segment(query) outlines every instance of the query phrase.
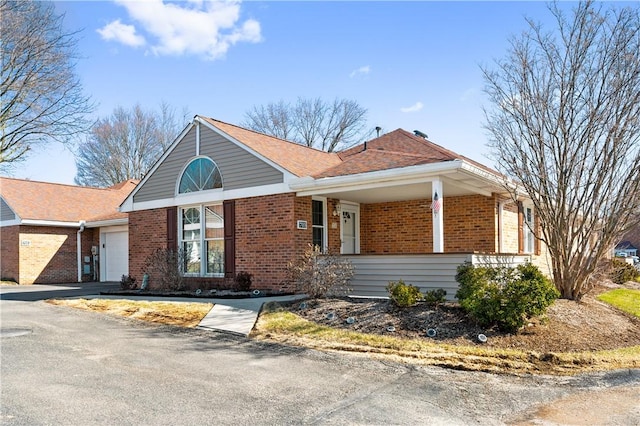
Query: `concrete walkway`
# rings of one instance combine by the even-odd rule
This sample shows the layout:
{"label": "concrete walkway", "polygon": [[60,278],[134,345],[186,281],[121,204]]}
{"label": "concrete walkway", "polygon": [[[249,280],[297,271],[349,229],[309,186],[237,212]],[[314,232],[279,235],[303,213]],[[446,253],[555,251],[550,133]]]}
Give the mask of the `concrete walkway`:
{"label": "concrete walkway", "polygon": [[207,302],[214,303],[214,306],[196,328],[213,330],[233,333],[248,336],[254,326],[263,304],[267,302],[276,301],[287,301],[300,299],[306,297],[303,295],[294,295],[290,296],[284,296],[257,298],[239,299],[207,299]]}

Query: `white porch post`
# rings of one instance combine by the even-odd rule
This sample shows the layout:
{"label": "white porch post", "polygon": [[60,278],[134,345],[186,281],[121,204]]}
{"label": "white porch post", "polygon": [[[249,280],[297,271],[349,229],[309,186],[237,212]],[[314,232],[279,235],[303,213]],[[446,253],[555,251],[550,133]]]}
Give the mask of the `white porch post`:
{"label": "white porch post", "polygon": [[444,231],[443,222],[444,204],[443,199],[442,180],[434,180],[432,183],[432,212],[433,234],[433,253],[444,253],[444,237],[443,233]]}

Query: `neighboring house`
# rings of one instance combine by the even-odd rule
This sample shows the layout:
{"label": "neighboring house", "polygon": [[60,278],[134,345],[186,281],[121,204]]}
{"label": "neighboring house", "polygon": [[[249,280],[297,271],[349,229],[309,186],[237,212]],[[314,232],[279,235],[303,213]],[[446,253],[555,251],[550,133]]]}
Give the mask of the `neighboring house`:
{"label": "neighboring house", "polygon": [[196,116],[123,203],[120,210],[129,214],[129,272],[138,281],[146,271],[146,260],[156,249],[185,250],[187,261],[184,273],[191,286],[203,288],[230,285],[237,272],[245,271],[254,275],[254,288],[290,290],[287,283],[287,264],[312,244],[350,258],[355,266],[355,275],[351,284],[356,294],[384,297],[387,281],[400,279],[424,288],[446,288],[450,298],[455,294],[455,269],[463,261],[482,262],[519,263],[531,260],[547,268],[541,247],[532,230],[538,228],[537,217],[527,199],[512,202],[503,187],[504,177],[489,168],[406,131],[399,129],[339,153],[327,153],[202,116]]}
{"label": "neighboring house", "polygon": [[12,279],[21,284],[78,282],[85,281],[119,281],[122,275],[128,273],[128,219],[126,213],[118,212],[118,207],[135,187],[137,181],[129,180],[109,188],[92,188],[15,179],[1,177],[0,182],[0,272],[3,279]]}
{"label": "neighboring house", "polygon": [[628,257],[637,256],[638,249],[629,240],[625,240],[616,245],[614,250],[615,256],[619,256]]}

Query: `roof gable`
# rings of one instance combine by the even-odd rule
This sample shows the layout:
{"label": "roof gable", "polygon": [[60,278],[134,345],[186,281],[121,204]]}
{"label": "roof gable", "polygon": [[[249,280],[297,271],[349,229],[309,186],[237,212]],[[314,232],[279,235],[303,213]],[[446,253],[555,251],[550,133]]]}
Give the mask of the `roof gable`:
{"label": "roof gable", "polygon": [[121,203],[135,187],[138,181],[134,180],[128,180],[108,188],[94,188],[0,177],[0,193],[10,208],[23,220],[30,220],[62,222],[94,221],[127,218],[126,213],[120,213],[117,208]]}

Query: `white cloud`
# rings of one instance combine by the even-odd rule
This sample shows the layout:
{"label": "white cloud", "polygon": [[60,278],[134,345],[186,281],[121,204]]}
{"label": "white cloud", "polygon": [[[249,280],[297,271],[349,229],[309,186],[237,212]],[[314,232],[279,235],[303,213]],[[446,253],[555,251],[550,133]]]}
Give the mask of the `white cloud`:
{"label": "white cloud", "polygon": [[415,104],[408,107],[404,107],[400,108],[400,111],[404,113],[408,113],[420,111],[424,106],[422,102],[419,101],[415,103]]}
{"label": "white cloud", "polygon": [[363,66],[351,72],[349,76],[351,77],[349,78],[353,78],[360,75],[367,75],[369,74],[371,70],[369,65],[365,65],[367,66]]}
{"label": "white cloud", "polygon": [[230,47],[240,42],[256,43],[262,41],[260,22],[250,19],[240,23],[240,1],[207,1],[195,0],[179,3],[166,3],[162,0],[132,1],[116,0],[114,1],[124,7],[133,23],[131,27],[145,33],[151,52],[156,55],[196,55],[208,60],[213,60],[224,56]]}
{"label": "white cloud", "polygon": [[131,47],[139,47],[145,45],[145,38],[137,34],[134,26],[122,24],[119,18],[114,21],[97,30],[103,39],[109,41],[115,41]]}

